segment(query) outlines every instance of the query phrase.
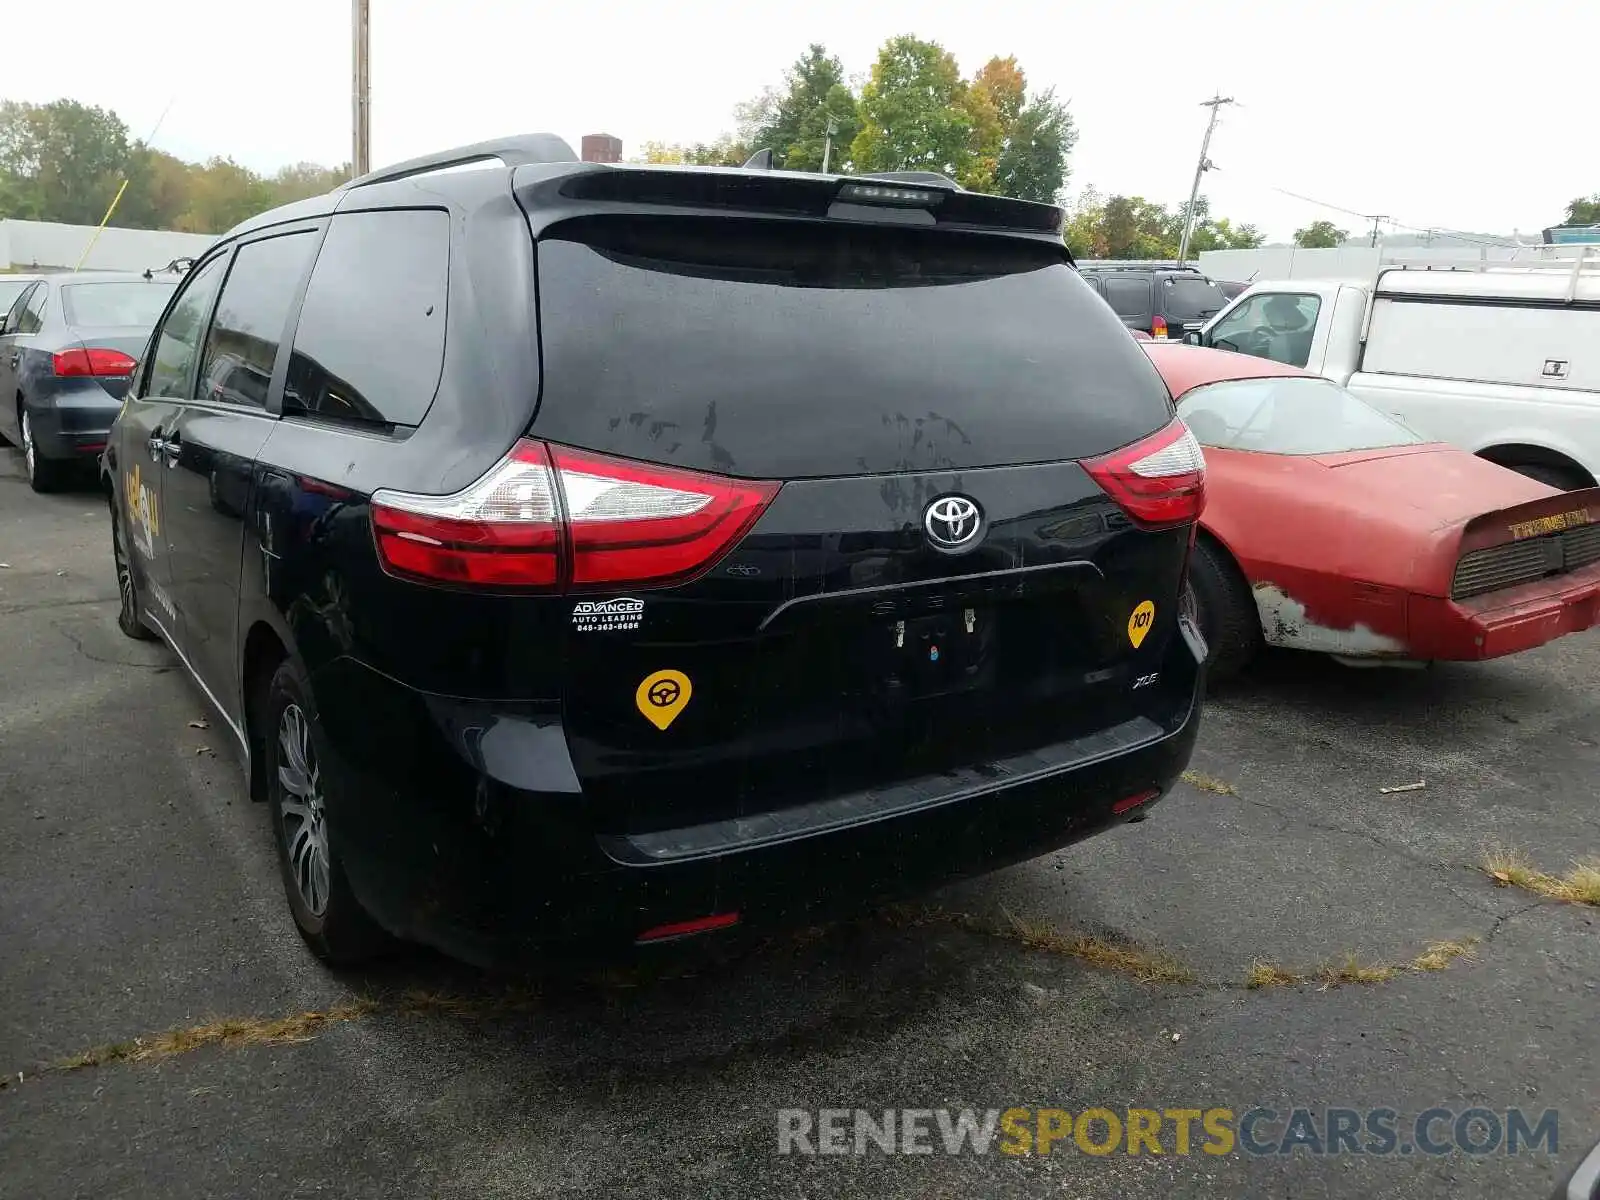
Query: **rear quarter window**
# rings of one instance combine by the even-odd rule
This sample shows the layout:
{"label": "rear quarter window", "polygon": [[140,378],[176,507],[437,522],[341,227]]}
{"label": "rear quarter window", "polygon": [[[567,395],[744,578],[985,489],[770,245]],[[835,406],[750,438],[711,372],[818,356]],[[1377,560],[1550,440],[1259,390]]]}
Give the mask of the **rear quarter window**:
{"label": "rear quarter window", "polygon": [[664,218],[594,219],[560,224],[538,242],[544,387],[533,429],[542,436],[600,451],[749,477],[786,478],[948,469],[1081,458],[1131,442],[1171,419],[1170,400],[1148,360],[1055,243],[857,224]]}
{"label": "rear quarter window", "polygon": [[450,231],[448,214],[437,210],[393,210],[334,215],[309,281],[294,339],[283,401],[284,413],[383,426],[419,425],[431,405],[442,372],[446,322]]}

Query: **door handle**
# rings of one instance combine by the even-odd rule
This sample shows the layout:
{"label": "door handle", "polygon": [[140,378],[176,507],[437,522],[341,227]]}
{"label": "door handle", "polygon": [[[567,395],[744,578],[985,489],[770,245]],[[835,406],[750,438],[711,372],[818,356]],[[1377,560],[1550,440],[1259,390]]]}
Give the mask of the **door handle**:
{"label": "door handle", "polygon": [[178,464],[181,447],[181,437],[175,430],[172,435],[163,445],[163,449],[167,468],[173,468]]}
{"label": "door handle", "polygon": [[15,352],[10,355],[9,364],[12,369],[16,369],[18,367],[20,360],[20,352]]}
{"label": "door handle", "polygon": [[146,444],[151,460],[157,463],[168,444],[162,436],[158,428],[149,437]]}

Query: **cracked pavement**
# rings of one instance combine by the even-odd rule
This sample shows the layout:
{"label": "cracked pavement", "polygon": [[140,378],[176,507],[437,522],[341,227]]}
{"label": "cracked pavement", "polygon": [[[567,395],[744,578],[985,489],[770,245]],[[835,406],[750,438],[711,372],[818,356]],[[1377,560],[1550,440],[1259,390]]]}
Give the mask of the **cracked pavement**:
{"label": "cracked pavement", "polygon": [[[1283,654],[1211,704],[1194,767],[1234,787],[1237,796],[1181,787],[1144,822],[931,898],[985,923],[1013,915],[1168,953],[1195,973],[1197,984],[1150,983],[950,924],[871,920],[694,966],[675,978],[548,979],[531,1011],[451,1016],[382,1008],[297,1044],[204,1049],[151,1064],[118,1064],[27,1079],[0,1090],[0,1196],[625,1196],[1480,1196],[1541,1195],[1600,1132],[1600,1075],[1595,1074],[1600,912],[1495,886],[1476,866],[1491,843],[1520,848],[1547,871],[1600,851],[1600,635],[1590,633],[1509,661],[1415,672],[1352,670]],[[218,732],[188,726],[209,713],[169,652],[119,635],[104,505],[92,492],[37,498],[21,482],[12,451],[0,454],[0,766],[0,1070],[25,1071],[95,1046],[226,1016],[277,1017],[332,1008],[361,991],[424,987],[471,995],[497,986],[419,952],[360,976],[333,976],[310,959],[284,910],[267,828]],[[778,1157],[775,1111],[788,1107],[1248,1107],[1559,1108],[1560,1155],[1411,1157],[1086,1156],[1066,1145],[1047,1156]],[[1302,970],[1355,951],[1365,960],[1405,964],[1436,940],[1478,938],[1474,957],[1372,986],[1244,988],[1253,961]],[[1382,796],[1377,789],[1421,780],[1424,790]]]}

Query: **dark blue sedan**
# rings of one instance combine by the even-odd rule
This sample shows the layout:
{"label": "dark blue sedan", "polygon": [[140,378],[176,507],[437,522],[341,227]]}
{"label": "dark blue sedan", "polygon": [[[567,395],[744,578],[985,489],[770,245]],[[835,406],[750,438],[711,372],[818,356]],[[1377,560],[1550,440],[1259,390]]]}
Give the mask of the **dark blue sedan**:
{"label": "dark blue sedan", "polygon": [[38,277],[18,295],[0,317],[0,435],[21,449],[30,483],[36,492],[52,490],[80,463],[90,464],[103,448],[135,364],[179,277],[172,273],[79,272]]}

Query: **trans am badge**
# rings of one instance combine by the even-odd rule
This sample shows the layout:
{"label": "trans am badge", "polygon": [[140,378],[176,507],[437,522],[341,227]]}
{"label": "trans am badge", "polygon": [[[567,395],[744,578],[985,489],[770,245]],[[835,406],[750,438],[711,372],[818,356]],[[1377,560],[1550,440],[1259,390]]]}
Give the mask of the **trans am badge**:
{"label": "trans am badge", "polygon": [[124,492],[132,541],[149,561],[154,559],[154,538],[159,535],[160,527],[159,507],[152,489],[141,480],[140,467],[136,464],[131,471],[125,473]]}

